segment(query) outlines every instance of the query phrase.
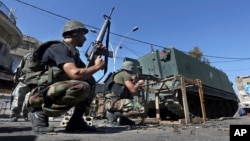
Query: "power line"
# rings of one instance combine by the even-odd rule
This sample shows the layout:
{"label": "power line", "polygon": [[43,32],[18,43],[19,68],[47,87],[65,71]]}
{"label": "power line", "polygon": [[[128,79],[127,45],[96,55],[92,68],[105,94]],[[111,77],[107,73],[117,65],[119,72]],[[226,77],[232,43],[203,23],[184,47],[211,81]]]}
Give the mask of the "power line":
{"label": "power line", "polygon": [[17,1],[24,4],[34,8],[45,12],[53,15],[67,20],[71,20],[68,18],[55,13],[49,11],[38,7],[30,4],[22,1],[20,0],[15,0]]}
{"label": "power line", "polygon": [[[144,44],[150,45],[151,49],[152,47],[153,46],[161,48],[168,48],[160,45],[159,45],[147,42],[132,38],[128,37],[123,36],[125,35],[121,35],[116,33],[110,32],[110,34],[131,40]],[[68,20],[69,20],[71,19],[66,17],[52,12],[38,7],[22,1],[20,0],[15,0],[21,3],[29,6],[42,11],[58,17]],[[249,60],[250,58],[241,58],[225,57],[214,56],[208,55],[204,55],[202,56],[215,58],[228,59],[233,59],[233,61],[220,61],[223,62],[231,62],[245,60]],[[92,28],[96,30],[100,30],[100,28],[94,27],[87,24],[86,25],[86,26]],[[212,63],[216,63],[218,62],[214,62]],[[186,53],[188,52],[183,52]],[[237,60],[234,60],[235,59]]]}
{"label": "power line", "polygon": [[227,57],[223,57],[215,56],[207,55],[203,55],[203,56],[215,58],[228,59],[234,59],[245,60],[249,60],[250,58],[241,58]]}
{"label": "power line", "polygon": [[[64,16],[54,13],[44,9],[38,7],[22,1],[20,0],[15,0],[21,3],[29,6],[42,11],[53,15],[67,20],[69,20],[71,19]],[[153,44],[148,42],[143,41],[128,37],[122,36],[124,35],[118,35],[120,34],[110,32],[111,34],[121,37],[131,40],[145,44],[151,45],[162,48],[167,48],[165,47],[164,47],[160,45]],[[101,29],[99,28],[98,28],[91,26],[87,24],[85,25],[87,26],[94,29],[99,30]]]}
{"label": "power line", "polygon": [[[248,59],[238,59],[236,60],[226,61],[222,61],[210,62],[211,63],[220,63],[231,62],[235,62],[239,61],[250,60]],[[228,59],[228,58],[227,57],[227,59]]]}

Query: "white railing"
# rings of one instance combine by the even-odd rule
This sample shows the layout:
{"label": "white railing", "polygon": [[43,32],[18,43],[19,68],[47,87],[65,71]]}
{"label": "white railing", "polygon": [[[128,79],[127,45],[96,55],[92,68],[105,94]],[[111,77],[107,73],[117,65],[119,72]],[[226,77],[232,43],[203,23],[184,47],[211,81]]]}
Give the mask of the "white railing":
{"label": "white railing", "polygon": [[10,10],[11,9],[8,9],[6,5],[2,2],[0,0],[0,12],[4,14],[12,23],[16,25],[16,19],[14,15]]}

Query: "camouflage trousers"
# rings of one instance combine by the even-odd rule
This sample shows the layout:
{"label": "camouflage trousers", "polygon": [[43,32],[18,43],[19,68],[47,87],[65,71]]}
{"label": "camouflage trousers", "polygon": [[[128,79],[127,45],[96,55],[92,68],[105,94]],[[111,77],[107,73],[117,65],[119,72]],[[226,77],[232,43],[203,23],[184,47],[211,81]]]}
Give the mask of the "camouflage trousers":
{"label": "camouflage trousers", "polygon": [[27,103],[28,95],[29,91],[29,87],[25,84],[21,82],[18,82],[18,83],[11,94],[12,98],[11,105],[11,117],[19,117],[22,112],[23,116],[27,117],[28,112]]}
{"label": "camouflage trousers", "polygon": [[133,116],[140,115],[144,113],[144,108],[140,103],[136,102],[131,99],[120,99],[115,96],[115,94],[105,94],[105,110],[115,112],[120,112],[124,115],[122,116]]}
{"label": "camouflage trousers", "polygon": [[29,98],[29,105],[34,108],[38,108],[41,107],[44,112],[49,116],[54,117],[59,116],[65,113],[71,109],[73,107],[84,110],[91,104],[92,100],[95,96],[94,90],[93,90],[87,82],[75,80],[66,80],[68,81],[57,82],[51,85],[44,89],[46,90],[43,95],[39,94],[39,92],[35,89],[33,90],[31,95]]}

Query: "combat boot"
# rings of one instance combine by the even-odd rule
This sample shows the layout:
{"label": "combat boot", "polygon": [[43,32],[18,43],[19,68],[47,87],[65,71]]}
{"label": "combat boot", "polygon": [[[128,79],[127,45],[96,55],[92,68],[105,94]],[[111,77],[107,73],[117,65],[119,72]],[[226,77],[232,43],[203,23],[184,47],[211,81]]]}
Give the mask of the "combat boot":
{"label": "combat boot", "polygon": [[118,125],[117,118],[118,118],[117,115],[114,114],[114,112],[106,111],[106,115],[107,121],[109,125],[109,126],[113,127],[111,126],[117,126]]}
{"label": "combat boot", "polygon": [[28,115],[27,115],[23,116],[23,117],[25,121],[29,121]]}
{"label": "combat boot", "polygon": [[37,110],[39,111],[34,111],[29,113],[29,118],[32,124],[32,128],[35,133],[40,134],[45,134],[49,132],[53,132],[54,130],[53,128],[49,127],[49,122],[48,124],[49,119],[47,115],[41,110]]}
{"label": "combat boot", "polygon": [[117,118],[117,121],[119,125],[135,125],[135,122],[127,117],[121,116]]}
{"label": "combat boot", "polygon": [[125,118],[121,112],[111,112],[107,111],[106,114],[107,119],[110,126],[114,126],[125,125],[135,125],[135,122],[126,117]]}
{"label": "combat boot", "polygon": [[29,111],[26,109],[24,110],[23,111],[23,117],[25,121],[29,121],[28,115]]}
{"label": "combat boot", "polygon": [[83,113],[83,111],[78,109],[79,108],[75,108],[74,112],[66,126],[65,131],[68,132],[96,132],[97,130],[94,126],[90,126],[84,121],[83,116],[84,111]]}
{"label": "combat boot", "polygon": [[11,117],[10,120],[12,122],[17,122],[18,121],[18,117]]}

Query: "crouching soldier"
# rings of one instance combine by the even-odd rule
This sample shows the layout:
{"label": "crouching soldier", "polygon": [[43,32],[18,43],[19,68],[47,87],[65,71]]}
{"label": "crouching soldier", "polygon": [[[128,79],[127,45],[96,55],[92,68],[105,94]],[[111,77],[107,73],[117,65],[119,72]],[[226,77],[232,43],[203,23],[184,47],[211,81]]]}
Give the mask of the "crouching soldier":
{"label": "crouching soldier", "polygon": [[[88,30],[85,25],[78,21],[74,20],[70,20],[65,24],[64,29],[62,35],[64,37],[63,41],[50,43],[49,47],[45,49],[44,53],[42,53],[41,62],[47,66],[42,76],[39,76],[38,87],[33,87],[29,99],[29,106],[31,110],[29,114],[29,118],[32,124],[33,131],[36,133],[43,133],[52,132],[53,128],[49,126],[48,117],[56,117],[61,115],[65,113],[73,107],[75,109],[65,129],[67,132],[82,131],[92,132],[97,130],[94,126],[90,126],[82,119],[83,115],[90,104],[95,95],[94,92],[95,80],[92,75],[105,66],[105,63],[99,55],[92,66],[86,68],[86,65],[81,61],[79,53],[76,47],[82,47],[86,39],[85,34],[87,34]],[[96,46],[101,49],[105,49],[101,43]]]}
{"label": "crouching soldier", "polygon": [[137,81],[139,82],[134,83],[135,77],[135,72],[136,66],[130,61],[124,61],[121,67],[121,69],[114,77],[114,83],[113,83],[111,88],[110,89],[110,93],[105,94],[105,102],[106,116],[108,120],[108,123],[112,125],[132,125],[136,123],[130,119],[129,118],[129,117],[134,116],[139,116],[143,114],[144,112],[144,108],[141,104],[136,102],[132,100],[133,94],[137,93],[137,92],[140,87],[145,82],[142,80]]}

